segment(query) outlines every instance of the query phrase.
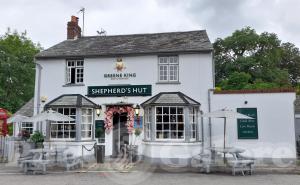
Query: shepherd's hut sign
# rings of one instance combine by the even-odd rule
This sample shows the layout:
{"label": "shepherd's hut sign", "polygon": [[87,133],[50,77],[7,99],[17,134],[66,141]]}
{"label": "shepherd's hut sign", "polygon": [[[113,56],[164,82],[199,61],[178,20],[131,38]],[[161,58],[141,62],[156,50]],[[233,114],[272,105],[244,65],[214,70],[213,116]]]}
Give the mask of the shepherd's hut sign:
{"label": "shepherd's hut sign", "polygon": [[129,85],[127,86],[88,86],[88,92],[87,96],[92,97],[111,97],[132,96],[151,96],[152,94],[152,86],[150,85]]}
{"label": "shepherd's hut sign", "polygon": [[255,119],[239,119],[237,120],[238,132],[238,139],[258,139],[258,131],[257,112],[257,108],[237,108],[237,112],[248,116],[253,118]]}

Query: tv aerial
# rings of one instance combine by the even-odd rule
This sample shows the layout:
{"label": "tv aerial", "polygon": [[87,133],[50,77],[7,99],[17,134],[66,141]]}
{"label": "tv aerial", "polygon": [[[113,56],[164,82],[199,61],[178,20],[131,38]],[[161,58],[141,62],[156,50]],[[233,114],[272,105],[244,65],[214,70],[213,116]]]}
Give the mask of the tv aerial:
{"label": "tv aerial", "polygon": [[83,37],[84,35],[84,29],[85,23],[84,25],[85,21],[84,19],[85,15],[85,8],[83,7],[76,13],[82,13],[83,18],[82,21],[83,19],[82,32]]}

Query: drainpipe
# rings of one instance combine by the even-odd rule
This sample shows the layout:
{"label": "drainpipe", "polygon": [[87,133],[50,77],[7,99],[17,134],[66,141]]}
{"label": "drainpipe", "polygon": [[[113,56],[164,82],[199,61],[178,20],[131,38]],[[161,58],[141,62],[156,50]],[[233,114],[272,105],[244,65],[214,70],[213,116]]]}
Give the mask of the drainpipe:
{"label": "drainpipe", "polygon": [[[40,99],[41,83],[41,72],[43,68],[40,64],[35,61],[35,60],[34,58],[34,63],[35,63],[37,68],[35,69],[38,69],[38,73],[37,84],[38,84],[37,89],[37,105],[36,109],[37,107],[36,111],[38,115],[40,112],[41,102],[40,104]],[[37,128],[39,128],[39,121],[37,124]]]}
{"label": "drainpipe", "polygon": [[201,152],[203,155],[204,151],[204,129],[203,118],[202,114],[203,116],[203,112],[204,111],[200,110],[201,122],[201,138],[202,144],[201,142],[202,147]]}
{"label": "drainpipe", "polygon": [[[211,53],[212,61],[212,73],[213,85],[213,89],[209,89],[208,92],[208,111],[211,112],[211,92],[213,92],[215,87],[215,67],[214,54],[213,49]],[[209,118],[209,146],[212,147],[212,131],[211,118]]]}
{"label": "drainpipe", "polygon": [[[212,147],[212,130],[211,119],[209,116],[209,146]],[[213,90],[215,89],[209,89],[208,92],[208,112],[211,112],[211,92],[215,91]]]}

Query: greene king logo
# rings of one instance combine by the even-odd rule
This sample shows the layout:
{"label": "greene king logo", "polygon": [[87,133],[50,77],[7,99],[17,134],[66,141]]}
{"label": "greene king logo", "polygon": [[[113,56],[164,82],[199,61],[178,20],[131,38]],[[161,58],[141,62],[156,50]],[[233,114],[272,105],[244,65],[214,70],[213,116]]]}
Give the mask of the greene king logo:
{"label": "greene king logo", "polygon": [[121,72],[125,69],[126,69],[124,62],[123,63],[122,58],[117,58],[117,63],[116,61],[115,70],[116,68],[117,72]]}
{"label": "greene king logo", "polygon": [[123,58],[117,58],[117,59],[114,69],[118,70],[117,71],[117,73],[106,73],[104,74],[104,78],[108,79],[109,77],[112,80],[126,80],[130,78],[134,78],[136,77],[136,73],[124,73],[122,72],[126,69],[125,64],[122,59]]}

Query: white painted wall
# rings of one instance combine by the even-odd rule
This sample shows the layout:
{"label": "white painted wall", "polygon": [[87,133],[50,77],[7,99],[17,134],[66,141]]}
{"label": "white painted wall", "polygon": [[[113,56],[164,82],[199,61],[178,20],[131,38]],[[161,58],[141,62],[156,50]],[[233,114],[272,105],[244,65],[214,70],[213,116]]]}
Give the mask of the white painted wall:
{"label": "white painted wall", "polygon": [[[212,111],[218,110],[224,108],[235,110],[238,108],[257,108],[258,124],[258,139],[244,139],[242,140],[237,138],[237,121],[233,119],[229,119],[227,122],[227,140],[226,145],[246,149],[246,153],[248,156],[252,156],[256,158],[296,158],[294,116],[294,107],[295,93],[262,93],[260,94],[216,94],[212,95]],[[223,124],[224,120],[219,118],[214,118],[212,121],[212,136],[213,134],[212,142],[214,146],[223,146]],[[246,101],[248,102],[247,104],[243,103]]]}
{"label": "white painted wall", "polygon": [[[66,63],[64,59],[39,60],[37,61],[43,68],[41,78],[41,90],[40,95],[48,97],[48,100],[43,104],[41,108],[50,101],[63,94],[78,94],[87,95],[87,86],[102,86],[127,84],[136,85],[152,85],[152,96],[156,95],[160,92],[166,92],[179,91],[201,103],[201,108],[205,113],[208,109],[208,103],[207,99],[208,89],[213,88],[212,57],[210,53],[207,54],[187,54],[179,55],[179,80],[180,84],[157,84],[158,80],[158,56],[154,55],[144,56],[122,57],[126,67],[123,73],[136,73],[136,78],[130,78],[126,80],[113,80],[104,78],[104,73],[117,73],[115,68],[116,58],[88,58],[84,59],[84,86],[73,86],[65,87]],[[136,104],[140,104],[150,98],[151,96],[144,97],[100,97],[88,98],[97,104],[110,104],[117,103],[121,101]],[[112,147],[108,144],[112,142],[112,134],[106,134],[106,155],[112,155]],[[35,95],[35,107],[37,107],[37,84],[36,84]],[[140,136],[137,142],[140,143],[143,136]],[[38,76],[36,75],[36,83],[37,81]],[[139,148],[141,153],[142,147]]]}
{"label": "white painted wall", "polygon": [[[65,69],[66,65],[65,60],[61,59],[51,60],[42,60],[36,61],[43,67],[41,85],[41,96],[48,96],[48,102],[62,94],[78,94],[87,95],[87,86],[98,86],[130,84],[133,85],[141,85],[152,84],[152,95],[155,95],[160,92],[165,92],[180,91],[193,98],[203,104],[203,109],[206,109],[207,101],[207,90],[213,87],[211,54],[186,54],[184,55],[179,55],[179,80],[180,84],[174,84],[170,85],[166,84],[156,84],[158,81],[158,57],[155,55],[147,56],[125,57],[122,58],[125,64],[126,68],[123,72],[136,73],[138,77],[125,80],[116,80],[106,79],[102,76],[106,73],[116,73],[115,66],[116,58],[88,58],[84,60],[84,82],[85,86],[62,87],[65,85]],[[99,97],[97,98],[89,98],[93,101],[98,104],[115,103],[125,99],[118,97]],[[125,100],[131,103],[141,103],[150,98],[151,97],[129,97]]]}

